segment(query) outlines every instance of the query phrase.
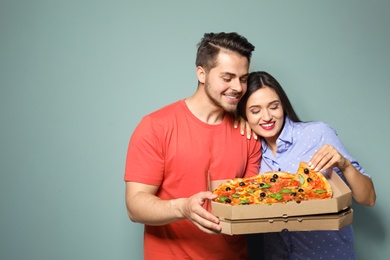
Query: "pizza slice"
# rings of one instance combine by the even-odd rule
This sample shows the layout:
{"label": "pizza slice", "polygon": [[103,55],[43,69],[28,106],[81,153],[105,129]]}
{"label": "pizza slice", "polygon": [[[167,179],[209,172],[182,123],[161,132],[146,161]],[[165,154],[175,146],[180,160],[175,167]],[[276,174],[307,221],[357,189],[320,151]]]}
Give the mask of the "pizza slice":
{"label": "pizza slice", "polygon": [[296,174],[296,178],[300,183],[300,192],[303,196],[303,200],[320,199],[331,198],[333,194],[331,186],[324,175],[320,172],[314,170],[310,168],[306,162],[301,162],[299,166],[298,170]]}

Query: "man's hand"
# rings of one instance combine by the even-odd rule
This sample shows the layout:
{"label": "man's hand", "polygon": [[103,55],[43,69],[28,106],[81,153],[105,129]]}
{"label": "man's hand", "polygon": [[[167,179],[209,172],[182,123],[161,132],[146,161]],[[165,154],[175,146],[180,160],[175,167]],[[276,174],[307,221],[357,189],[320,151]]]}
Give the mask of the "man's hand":
{"label": "man's hand", "polygon": [[132,221],[155,226],[163,225],[184,219],[186,218],[201,230],[210,234],[220,233],[221,229],[218,218],[209,212],[203,206],[218,196],[209,191],[200,192],[188,198],[181,198],[166,200],[159,198],[155,195],[159,187],[135,182],[126,182],[126,204],[129,216]]}
{"label": "man's hand", "polygon": [[203,206],[206,203],[210,203],[210,199],[211,200],[217,197],[217,195],[208,191],[204,192],[201,192],[181,201],[180,211],[182,212],[182,215],[190,221],[201,230],[205,232],[210,234],[217,233],[221,233],[221,227],[219,224],[219,219],[215,216],[206,210]]}

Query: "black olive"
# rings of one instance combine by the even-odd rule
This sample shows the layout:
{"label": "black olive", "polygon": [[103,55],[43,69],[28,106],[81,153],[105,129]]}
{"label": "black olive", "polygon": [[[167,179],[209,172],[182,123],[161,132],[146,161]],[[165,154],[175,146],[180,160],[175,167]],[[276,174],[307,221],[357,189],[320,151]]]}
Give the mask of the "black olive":
{"label": "black olive", "polygon": [[266,195],[263,191],[261,194],[260,192],[260,197],[265,197]]}
{"label": "black olive", "polygon": [[313,180],[311,178],[307,178],[307,182],[311,182]]}
{"label": "black olive", "polygon": [[296,192],[292,192],[291,195],[292,196],[296,196]]}
{"label": "black olive", "polygon": [[304,191],[301,187],[298,191],[299,192],[303,192]]}
{"label": "black olive", "polygon": [[309,174],[309,169],[307,168],[305,168],[304,171],[305,174]]}
{"label": "black olive", "polygon": [[296,201],[297,204],[300,204],[302,202],[300,201]]}
{"label": "black olive", "polygon": [[231,203],[231,200],[230,199],[226,199],[225,202],[227,203]]}
{"label": "black olive", "polygon": [[270,181],[272,182],[276,182],[276,179],[275,178],[271,178]]}
{"label": "black olive", "polygon": [[264,183],[260,183],[259,186],[261,187],[265,185]]}
{"label": "black olive", "polygon": [[277,179],[279,177],[277,176],[279,175],[275,174],[274,173],[273,178]]}
{"label": "black olive", "polygon": [[241,182],[240,181],[239,186],[245,186],[245,182]]}
{"label": "black olive", "polygon": [[231,189],[232,188],[228,187],[227,186],[226,191],[230,191]]}

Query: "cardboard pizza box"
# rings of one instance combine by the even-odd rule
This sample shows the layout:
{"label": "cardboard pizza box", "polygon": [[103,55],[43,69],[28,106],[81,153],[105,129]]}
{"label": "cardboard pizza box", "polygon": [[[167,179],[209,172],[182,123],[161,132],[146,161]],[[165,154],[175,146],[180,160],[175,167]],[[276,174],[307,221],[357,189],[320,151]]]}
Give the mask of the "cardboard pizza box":
{"label": "cardboard pizza box", "polygon": [[280,218],[270,218],[243,220],[229,220],[221,219],[220,224],[222,227],[222,233],[230,235],[248,234],[257,233],[279,232],[286,229],[290,231],[308,231],[331,230],[338,230],[352,223],[353,219],[353,211],[350,207],[340,212],[322,215],[299,216]]}
{"label": "cardboard pizza box", "polygon": [[[332,171],[324,174],[333,189],[333,194],[332,198],[319,200],[302,201],[301,203],[291,202],[285,204],[281,203],[276,203],[271,205],[265,204],[257,204],[233,206],[212,201],[211,204],[211,212],[222,220],[242,220],[280,218],[285,218],[295,216],[301,216],[337,213],[350,207],[352,203],[352,192],[346,184],[336,172]],[[211,180],[211,191],[218,187],[218,185],[226,181],[227,180]]]}

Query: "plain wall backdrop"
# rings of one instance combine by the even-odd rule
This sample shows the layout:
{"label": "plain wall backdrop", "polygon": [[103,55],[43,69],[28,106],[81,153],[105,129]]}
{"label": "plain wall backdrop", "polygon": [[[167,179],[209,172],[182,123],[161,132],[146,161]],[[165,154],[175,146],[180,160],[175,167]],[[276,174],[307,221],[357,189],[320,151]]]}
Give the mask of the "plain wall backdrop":
{"label": "plain wall backdrop", "polygon": [[377,192],[377,204],[371,208],[353,205],[355,214],[354,225],[357,253],[360,259],[387,259],[390,254],[389,189],[389,133],[390,17],[390,2],[384,0],[306,1],[235,1],[231,0],[217,1],[97,1],[1,0],[0,8],[0,259],[12,260],[123,259],[143,259],[143,225],[130,222],[125,209],[123,175],[128,142],[135,127],[143,116],[167,104],[191,95],[196,90],[195,63],[196,46],[205,32],[234,31],[244,35],[256,46],[250,70],[266,70],[277,78],[285,89],[302,120],[320,120],[328,123],[334,127],[350,152],[372,176]]}

